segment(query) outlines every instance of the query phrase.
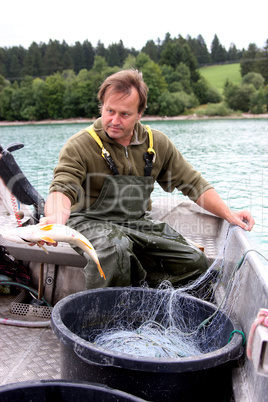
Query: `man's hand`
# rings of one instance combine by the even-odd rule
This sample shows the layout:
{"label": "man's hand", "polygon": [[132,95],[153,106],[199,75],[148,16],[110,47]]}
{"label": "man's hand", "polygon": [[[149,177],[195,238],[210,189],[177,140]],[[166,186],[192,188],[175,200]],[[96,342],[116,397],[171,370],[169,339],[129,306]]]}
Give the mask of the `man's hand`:
{"label": "man's hand", "polygon": [[45,224],[51,224],[55,223],[65,225],[70,215],[71,211],[71,201],[67,196],[62,193],[58,192],[54,192],[48,195],[45,205],[45,217],[40,219],[40,223]]}
{"label": "man's hand", "polygon": [[[46,216],[40,219],[39,225],[56,224],[61,224],[65,225],[70,215],[71,207],[71,203],[68,197],[63,194],[59,192],[54,192],[49,195],[46,202],[45,207],[45,212]],[[42,248],[44,245],[57,247],[57,243],[53,243],[41,241],[36,244]],[[35,244],[30,244],[33,245]]]}
{"label": "man's hand", "polygon": [[[55,247],[59,244],[56,242],[52,243],[50,242],[40,241],[36,243],[30,243],[27,245],[32,246],[38,245],[41,249],[42,248],[46,251],[43,246],[45,245],[48,246],[53,246]],[[42,226],[47,224],[50,222],[46,222],[46,219],[48,218],[43,217],[45,218],[41,218],[39,224],[35,225],[38,226]]]}
{"label": "man's hand", "polygon": [[249,212],[245,210],[241,211],[239,211],[237,212],[231,211],[231,215],[229,219],[228,218],[228,222],[234,225],[238,225],[239,226],[243,229],[247,231],[251,231],[255,223],[255,221]]}

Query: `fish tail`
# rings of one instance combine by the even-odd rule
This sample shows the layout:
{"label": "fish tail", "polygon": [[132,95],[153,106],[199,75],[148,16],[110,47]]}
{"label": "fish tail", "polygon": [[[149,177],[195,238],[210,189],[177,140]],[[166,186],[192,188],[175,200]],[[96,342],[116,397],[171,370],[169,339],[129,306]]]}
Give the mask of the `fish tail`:
{"label": "fish tail", "polygon": [[101,277],[103,277],[106,281],[106,277],[103,270],[102,269],[99,263],[97,263],[97,266]]}
{"label": "fish tail", "polygon": [[80,248],[84,249],[95,262],[96,263],[101,277],[103,277],[106,281],[106,277],[104,273],[104,272],[101,267],[98,259],[97,254],[93,246],[89,243],[89,244],[84,241],[83,240],[79,238],[79,242],[82,243],[83,246],[87,246],[86,247],[82,247]]}

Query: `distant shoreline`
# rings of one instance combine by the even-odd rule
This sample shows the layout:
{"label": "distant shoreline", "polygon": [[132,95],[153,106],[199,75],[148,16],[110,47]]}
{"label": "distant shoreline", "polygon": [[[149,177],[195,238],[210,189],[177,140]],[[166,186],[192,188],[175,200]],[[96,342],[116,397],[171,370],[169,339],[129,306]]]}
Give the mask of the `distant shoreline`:
{"label": "distant shoreline", "polygon": [[[248,113],[241,113],[243,114],[235,115],[237,114],[226,116],[202,116],[200,117],[195,114],[190,115],[176,116],[172,117],[148,116],[143,116],[140,121],[170,121],[175,120],[173,121],[184,120],[205,120],[228,119],[259,119],[261,118],[268,119],[268,113],[262,114],[257,115]],[[82,123],[86,124],[89,123],[93,123],[97,118],[71,118],[69,119],[54,120],[50,119],[38,121],[11,121],[13,122],[5,121],[0,121],[0,126],[8,126],[31,125],[35,125],[58,124],[73,124]]]}

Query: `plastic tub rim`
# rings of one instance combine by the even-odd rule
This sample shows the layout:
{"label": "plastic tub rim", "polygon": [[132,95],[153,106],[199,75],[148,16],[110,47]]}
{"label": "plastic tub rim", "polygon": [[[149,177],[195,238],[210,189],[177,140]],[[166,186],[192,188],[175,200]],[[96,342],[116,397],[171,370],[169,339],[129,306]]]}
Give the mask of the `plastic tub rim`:
{"label": "plastic tub rim", "polygon": [[[82,291],[68,296],[58,302],[54,307],[52,311],[51,323],[53,331],[63,344],[70,348],[79,358],[88,363],[92,364],[115,367],[124,368],[133,370],[157,372],[178,372],[195,371],[200,370],[200,361],[202,361],[202,370],[216,366],[213,360],[217,353],[217,366],[239,358],[242,353],[242,336],[238,333],[234,333],[230,341],[225,345],[215,351],[194,356],[177,358],[137,357],[133,355],[111,351],[87,341],[74,333],[62,322],[60,311],[62,305],[69,302],[73,299],[81,298],[88,294],[97,293],[101,291],[107,292],[127,290],[127,287],[123,288],[119,287],[111,288],[105,288]],[[187,295],[186,297],[202,303],[215,309],[215,305],[206,301]],[[234,322],[229,319],[234,327],[234,329],[241,330],[237,322]],[[131,287],[130,290],[144,291],[144,289]],[[89,353],[84,353],[85,350],[90,352],[90,358],[87,356]],[[147,289],[151,292],[155,289]]]}
{"label": "plastic tub rim", "polygon": [[119,396],[127,400],[140,402],[145,401],[137,396],[128,393],[119,389],[112,388],[104,384],[97,383],[93,382],[79,381],[70,381],[62,379],[60,380],[54,380],[48,379],[46,380],[31,380],[7,384],[0,386],[0,398],[2,393],[6,393],[21,389],[25,390],[30,389],[44,387],[52,387],[63,386],[66,388],[81,388],[86,390],[88,389],[98,391],[106,392],[111,395],[115,396]]}

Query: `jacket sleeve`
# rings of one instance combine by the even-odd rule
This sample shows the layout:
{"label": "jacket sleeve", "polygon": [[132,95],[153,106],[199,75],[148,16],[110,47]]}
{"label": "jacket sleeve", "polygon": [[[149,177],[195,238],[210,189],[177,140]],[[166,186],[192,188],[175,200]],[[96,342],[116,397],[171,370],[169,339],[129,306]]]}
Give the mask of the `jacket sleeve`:
{"label": "jacket sleeve", "polygon": [[49,189],[49,193],[56,191],[64,193],[70,200],[72,205],[77,204],[77,203],[83,205],[84,203],[84,190],[82,184],[85,179],[86,175],[86,165],[83,156],[84,152],[81,152],[81,144],[78,139],[75,137],[69,139],[63,147],[59,155],[58,163],[54,170],[54,177]]}

